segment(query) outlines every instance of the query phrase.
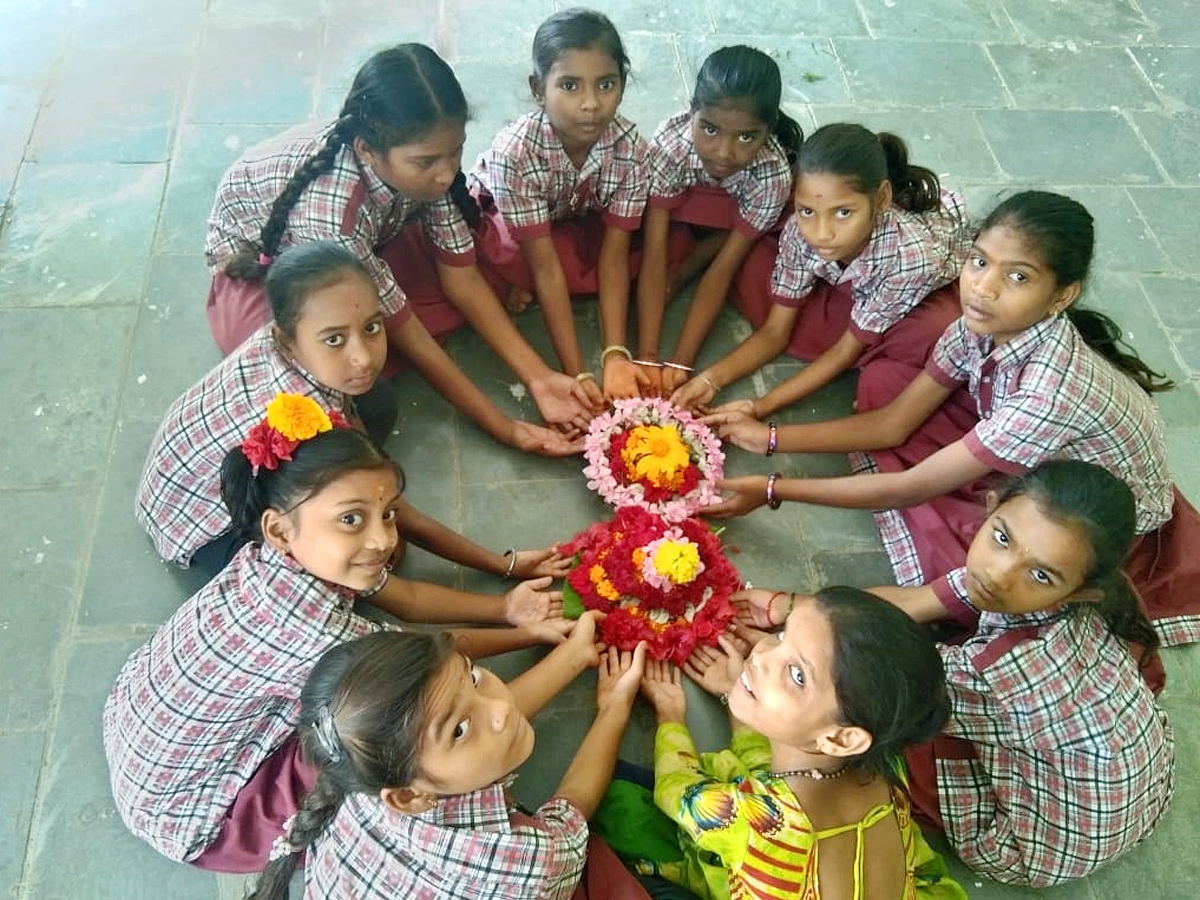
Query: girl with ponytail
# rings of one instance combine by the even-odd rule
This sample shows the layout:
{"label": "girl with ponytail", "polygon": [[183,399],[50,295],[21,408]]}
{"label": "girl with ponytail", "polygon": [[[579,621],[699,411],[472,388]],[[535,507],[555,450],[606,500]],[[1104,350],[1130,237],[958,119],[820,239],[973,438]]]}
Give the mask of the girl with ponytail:
{"label": "girl with ponytail", "polygon": [[[957,855],[975,871],[1007,883],[1043,887],[1083,877],[1138,843],[1154,829],[1169,804],[1173,786],[1174,754],[1171,727],[1144,679],[1160,641],[1120,568],[1134,539],[1137,509],[1130,487],[1100,466],[1075,460],[1045,461],[988,497],[990,512],[968,549],[965,565],[920,588],[871,588],[921,622],[941,621],[967,631],[963,642],[938,644],[946,672],[951,713],[939,737],[906,751],[913,811],[945,832]],[[756,591],[748,604],[748,625],[769,626],[780,619],[783,605]]]}
{"label": "girl with ponytail", "polygon": [[[644,892],[603,843],[589,837],[588,822],[613,774],[616,752],[643,674],[645,648],[599,655],[593,643],[596,613],[584,613],[570,638],[535,666],[507,684],[454,649],[444,634],[377,634],[331,649],[317,662],[301,695],[298,733],[304,756],[319,772],[312,789],[277,841],[249,900],[285,900],[300,853],[306,851],[304,896],[310,900],[393,900],[400,897],[446,900],[502,897],[559,900],[592,896],[618,900],[647,900]],[[531,815],[515,810],[509,792],[515,770],[532,754],[536,736],[528,719],[588,666],[598,666],[597,715],[552,796]]]}
{"label": "girl with ponytail", "polygon": [[960,311],[954,283],[970,244],[963,198],[941,187],[933,171],[910,163],[906,144],[892,133],[874,133],[859,125],[840,123],[823,126],[806,139],[800,149],[793,195],[794,213],[778,236],[760,241],[743,267],[733,294],[736,304],[757,330],[728,355],[702,371],[672,394],[673,402],[688,407],[710,404],[720,390],[784,352],[812,363],[758,400],[733,402],[722,408],[764,418],[823,387],[843,371],[881,357],[922,365],[932,345]]}
{"label": "girl with ponytail", "polygon": [[116,807],[129,829],[167,857],[211,870],[243,873],[261,870],[272,841],[316,775],[298,759],[292,735],[298,720],[300,690],[314,661],[329,647],[390,626],[367,620],[354,609],[359,599],[405,621],[507,623],[516,628],[460,629],[451,635],[458,649],[481,657],[540,642],[560,643],[569,626],[561,616],[561,595],[544,591],[551,579],[520,584],[505,596],[473,594],[397,578],[388,571],[400,541],[396,526],[404,477],[398,466],[365,435],[306,395],[280,394],[222,465],[222,494],[234,532],[248,539],[224,570],[191,598],[126,662],[104,706],[104,742]]}
{"label": "girl with ponytail", "polygon": [[435,342],[468,320],[526,385],[546,421],[571,432],[586,423],[592,410],[579,383],[550,369],[518,332],[476,265],[471,226],[479,218],[460,167],[468,109],[462,89],[450,68],[430,47],[407,43],[377,53],[359,70],[337,120],[321,126],[304,125],[248,150],[222,178],[209,220],[205,254],[214,274],[207,305],[210,326],[219,348],[227,355],[271,318],[261,282],[281,250],[296,243],[335,240],[359,257],[378,291],[390,343],[459,409],[500,442],[551,456],[577,452],[579,448],[555,431],[506,417],[474,386]]}

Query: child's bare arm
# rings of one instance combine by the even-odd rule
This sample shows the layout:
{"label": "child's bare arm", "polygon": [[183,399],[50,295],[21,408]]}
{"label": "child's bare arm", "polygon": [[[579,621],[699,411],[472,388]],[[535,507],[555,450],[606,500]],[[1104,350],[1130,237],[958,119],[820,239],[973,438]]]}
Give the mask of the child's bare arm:
{"label": "child's bare arm", "polygon": [[637,288],[638,328],[637,357],[643,359],[658,359],[664,310],[669,299],[668,266],[668,252],[670,221],[670,210],[658,208],[648,208],[643,219],[642,263],[639,270]]}
{"label": "child's bare arm", "polygon": [[597,701],[598,707],[596,718],[555,791],[555,796],[566,798],[589,818],[593,815],[611,780],[620,740],[625,729],[644,669],[646,646],[641,643],[635,651],[620,653],[614,648],[609,648],[601,659],[598,671]]}
{"label": "child's bare arm", "polygon": [[702,275],[686,317],[672,358],[676,362],[689,365],[694,361],[724,304],[734,277],[754,244],[749,237],[733,229],[725,239],[715,257]]}
{"label": "child's bare arm", "polygon": [[517,706],[528,719],[535,715],[568,684],[587,668],[598,665],[600,658],[594,643],[596,622],[599,614],[593,611],[587,611],[577,620],[569,637],[534,666],[512,679],[508,684]]}

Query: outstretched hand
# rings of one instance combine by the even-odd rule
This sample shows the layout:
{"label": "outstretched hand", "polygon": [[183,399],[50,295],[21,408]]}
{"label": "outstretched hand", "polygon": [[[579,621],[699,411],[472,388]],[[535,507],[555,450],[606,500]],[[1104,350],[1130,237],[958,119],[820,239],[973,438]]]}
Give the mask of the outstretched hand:
{"label": "outstretched hand", "polygon": [[697,646],[684,665],[685,673],[709,693],[718,696],[728,695],[741,674],[744,663],[744,654],[748,648],[739,646],[739,642],[729,635],[721,635],[718,648],[702,645]]}
{"label": "outstretched hand", "polygon": [[601,710],[618,704],[628,711],[631,707],[643,677],[646,660],[647,644],[640,641],[634,651],[620,651],[611,646],[600,656],[597,686],[597,705]]}
{"label": "outstretched hand", "polygon": [[592,407],[582,387],[574,378],[561,372],[551,371],[542,377],[531,381],[528,386],[529,392],[545,422],[572,436],[586,430],[591,418],[599,411]]}
{"label": "outstretched hand", "polygon": [[631,398],[648,395],[653,385],[653,378],[647,370],[621,355],[614,353],[605,361],[603,371],[603,391],[606,398],[610,400]]}
{"label": "outstretched hand", "polygon": [[505,614],[505,621],[512,625],[517,626],[538,623],[553,619],[562,619],[562,592],[546,590],[554,580],[548,576],[531,580],[523,581],[507,593],[504,600]]}
{"label": "outstretched hand", "polygon": [[569,557],[562,557],[555,546],[534,550],[520,550],[515,553],[516,559],[513,565],[512,576],[522,578],[539,578],[544,576],[554,578],[563,578],[571,571],[573,560]]}
{"label": "outstretched hand", "polygon": [[730,600],[735,609],[735,619],[738,623],[762,630],[782,626],[794,602],[792,593],[784,591],[772,591],[765,589],[748,588],[731,594]]}
{"label": "outstretched hand", "polygon": [[742,411],[714,411],[702,417],[701,421],[713,428],[722,439],[750,452],[762,454],[766,452],[769,438],[769,425],[759,421]]}
{"label": "outstretched hand", "polygon": [[715,486],[725,494],[722,501],[699,510],[699,514],[716,518],[726,518],[744,515],[765,504],[767,480],[765,476],[746,476],[738,478],[719,480]]}
{"label": "outstretched hand", "polygon": [[576,455],[584,450],[584,440],[582,436],[571,438],[553,429],[532,424],[523,420],[512,420],[509,444],[524,451],[551,457]]}
{"label": "outstretched hand", "polygon": [[659,723],[670,722],[684,722],[686,714],[686,699],[683,689],[680,669],[671,662],[663,660],[649,660],[646,665],[640,688],[641,693],[654,709]]}
{"label": "outstretched hand", "polygon": [[716,388],[706,379],[698,375],[685,382],[685,383],[671,394],[670,401],[675,406],[694,411],[709,404],[717,394]]}

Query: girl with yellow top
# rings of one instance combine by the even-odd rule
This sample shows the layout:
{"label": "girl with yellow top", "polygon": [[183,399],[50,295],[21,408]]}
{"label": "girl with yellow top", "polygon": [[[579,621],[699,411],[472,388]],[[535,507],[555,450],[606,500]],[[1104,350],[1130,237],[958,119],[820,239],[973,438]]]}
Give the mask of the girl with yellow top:
{"label": "girl with yellow top", "polygon": [[683,861],[659,867],[659,873],[709,900],[752,898],[898,900],[965,898],[962,888],[946,875],[941,859],[927,846],[912,818],[896,760],[906,746],[924,741],[939,731],[948,709],[942,666],[931,637],[876,598],[854,588],[830,587],[811,597],[795,598],[783,630],[760,641],[744,661],[729,638],[722,638],[722,651],[693,655],[686,669],[707,691],[720,694],[728,705],[733,732],[730,749],[714,754],[698,754],[685,723],[686,704],[678,668],[649,662],[641,687],[657,714],[654,803],[679,826]]}

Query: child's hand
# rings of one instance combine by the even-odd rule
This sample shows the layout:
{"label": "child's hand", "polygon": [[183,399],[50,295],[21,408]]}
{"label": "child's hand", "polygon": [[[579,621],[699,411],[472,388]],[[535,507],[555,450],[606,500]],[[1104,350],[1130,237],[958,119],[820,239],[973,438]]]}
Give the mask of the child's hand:
{"label": "child's hand", "polygon": [[679,668],[668,661],[651,660],[646,663],[645,672],[641,680],[640,690],[642,694],[655,710],[658,723],[671,722],[684,722],[686,715],[686,698],[683,691],[681,674]]}
{"label": "child's hand", "polygon": [[686,370],[669,367],[664,367],[662,371],[661,384],[662,393],[659,395],[665,398],[670,398],[675,392],[680,387],[689,380],[689,374]]}
{"label": "child's hand", "polygon": [[628,712],[637,694],[645,668],[647,644],[641,641],[633,651],[619,651],[614,647],[610,647],[600,657],[597,687],[597,706],[602,710],[614,705],[619,705]]}
{"label": "child's hand", "polygon": [[702,417],[701,421],[715,429],[720,437],[740,448],[754,453],[763,454],[767,449],[770,429],[768,424],[760,422],[746,414],[741,412],[714,412]]}
{"label": "child's hand", "polygon": [[546,424],[576,431],[584,431],[595,413],[580,385],[573,377],[560,372],[548,371],[543,377],[531,380],[528,385],[529,392]]}
{"label": "child's hand", "polygon": [[711,414],[734,413],[744,415],[756,419],[760,418],[757,412],[755,401],[748,399],[743,399],[726,402],[712,409]]}
{"label": "child's hand", "polygon": [[523,581],[506,594],[504,601],[506,622],[515,626],[534,624],[553,619],[562,619],[562,592],[544,590],[553,582],[549,576],[527,581]]}
{"label": "child's hand", "polygon": [[600,661],[600,651],[596,643],[596,629],[598,622],[602,619],[604,614],[595,610],[588,610],[572,623],[573,627],[566,643],[582,667],[589,668],[598,665]]}
{"label": "child's hand", "polygon": [[663,397],[663,391],[662,380],[665,369],[661,366],[649,365],[639,365],[638,367],[647,377],[646,383],[642,389],[642,396],[647,397]]}
{"label": "child's hand", "polygon": [[735,620],[739,623],[759,629],[768,629],[783,625],[793,602],[794,595],[789,592],[750,588],[736,592],[730,596],[730,600],[735,609]]}
{"label": "child's hand", "polygon": [[610,353],[604,364],[603,373],[603,393],[608,400],[639,397],[651,387],[651,379],[646,369],[617,353]]}
{"label": "child's hand", "polygon": [[593,414],[599,414],[609,407],[602,390],[595,377],[584,377],[576,379],[578,390],[583,399],[584,404],[590,409]]}
{"label": "child's hand", "polygon": [[570,438],[550,428],[535,425],[522,420],[512,420],[510,424],[509,445],[521,450],[545,456],[567,456],[581,453],[585,447],[583,437]]}
{"label": "child's hand", "polygon": [[727,495],[719,502],[699,510],[699,514],[716,518],[725,518],[744,515],[765,504],[767,480],[765,476],[748,476],[739,478],[719,480],[715,486]]}
{"label": "child's hand", "polygon": [[676,406],[690,410],[694,410],[708,404],[715,398],[717,391],[710,379],[696,375],[673,392],[669,401]]}
{"label": "child's hand", "polygon": [[573,558],[560,556],[555,546],[535,550],[522,550],[515,553],[516,559],[513,565],[512,576],[520,578],[564,578],[573,568]]}
{"label": "child's hand", "polygon": [[734,686],[742,671],[744,663],[744,657],[734,641],[728,635],[722,635],[719,639],[719,649],[703,645],[696,647],[684,666],[684,672],[709,693],[718,696],[727,695]]}

